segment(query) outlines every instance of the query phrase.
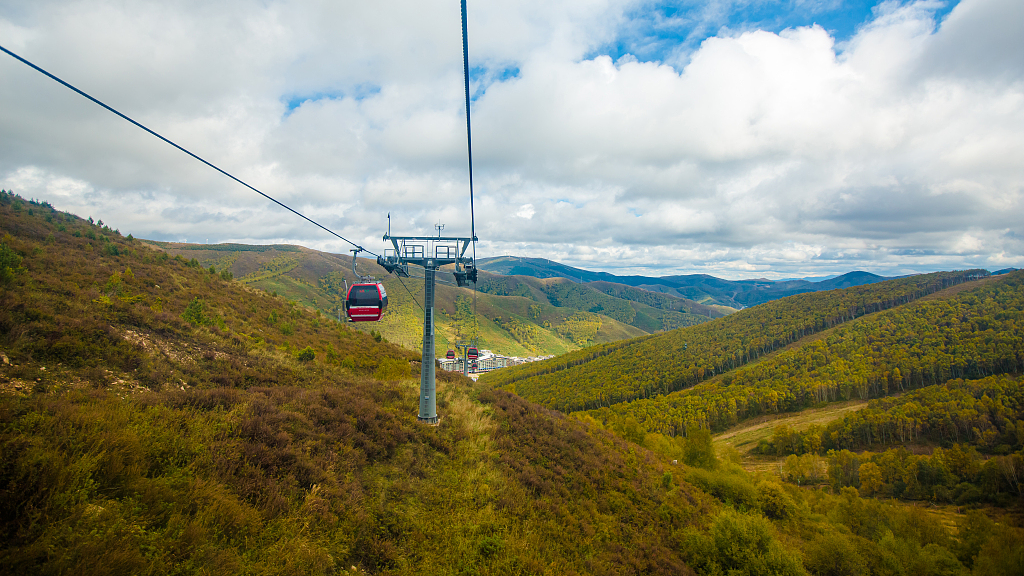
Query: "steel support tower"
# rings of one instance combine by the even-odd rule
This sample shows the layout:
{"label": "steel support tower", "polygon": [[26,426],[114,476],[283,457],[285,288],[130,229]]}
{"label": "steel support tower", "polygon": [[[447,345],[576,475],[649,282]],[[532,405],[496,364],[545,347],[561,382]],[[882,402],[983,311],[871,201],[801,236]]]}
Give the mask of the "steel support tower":
{"label": "steel support tower", "polygon": [[458,286],[464,286],[470,281],[475,283],[477,274],[473,259],[464,255],[475,238],[415,236],[399,237],[388,234],[383,237],[385,242],[390,241],[395,248],[385,250],[383,256],[378,257],[377,263],[391,273],[407,277],[409,265],[422,267],[424,271],[424,312],[420,396],[418,420],[427,423],[437,423],[439,418],[436,409],[435,336],[434,332],[436,273],[442,266],[455,264],[453,274]]}

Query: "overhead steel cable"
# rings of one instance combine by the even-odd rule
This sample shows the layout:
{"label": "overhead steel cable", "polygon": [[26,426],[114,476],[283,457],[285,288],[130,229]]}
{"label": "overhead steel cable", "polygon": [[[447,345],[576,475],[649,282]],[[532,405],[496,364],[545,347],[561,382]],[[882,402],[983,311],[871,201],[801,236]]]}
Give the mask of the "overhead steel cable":
{"label": "overhead steel cable", "polygon": [[[466,0],[461,0],[462,36],[463,43],[465,96],[467,128],[468,167],[471,210],[471,238],[473,254],[474,278],[478,270],[477,266],[474,199],[472,145],[471,133],[470,92],[470,82],[468,60],[468,41],[467,8]],[[476,280],[474,279],[473,286],[473,298],[474,318],[477,312],[477,305]]]}
{"label": "overhead steel cable", "polygon": [[364,248],[288,206],[192,152],[124,114],[44,69],[0,45],[0,50],[55,81],[132,124],[154,136],[182,152],[224,175],[321,229],[358,249],[374,256],[378,255]]}
{"label": "overhead steel cable", "polygon": [[413,301],[421,310],[425,312],[423,306],[419,302],[417,298],[405,284],[401,277],[402,276],[395,275],[403,287],[407,292],[413,300]]}
{"label": "overhead steel cable", "polygon": [[462,30],[464,65],[464,79],[467,125],[468,168],[469,178],[469,186],[471,206],[471,238],[473,245],[474,264],[476,259],[475,246],[476,239],[475,230],[474,192],[473,185],[473,165],[471,131],[470,99],[470,82],[468,60],[468,40],[467,17],[467,9],[466,0],[461,0],[462,20]]}

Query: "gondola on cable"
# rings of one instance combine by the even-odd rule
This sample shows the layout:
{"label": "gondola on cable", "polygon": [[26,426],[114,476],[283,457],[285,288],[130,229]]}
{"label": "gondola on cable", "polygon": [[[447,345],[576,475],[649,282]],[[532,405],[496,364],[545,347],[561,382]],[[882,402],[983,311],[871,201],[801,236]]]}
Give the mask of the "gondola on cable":
{"label": "gondola on cable", "polygon": [[[438,236],[392,236],[389,222],[388,233],[382,240],[391,242],[394,248],[391,254],[377,255],[377,263],[390,274],[396,274],[399,278],[408,277],[410,264],[424,269],[424,292],[422,309],[424,313],[423,347],[420,375],[420,408],[418,420],[430,424],[437,424],[439,420],[436,410],[435,352],[434,327],[435,275],[443,266],[455,264],[454,279],[457,287],[465,287],[471,282],[474,286],[473,314],[476,314],[475,286],[477,282],[477,266],[473,174],[471,126],[471,108],[466,0],[461,0],[464,91],[467,144],[470,226],[470,237],[441,237],[439,228]],[[0,50],[38,71],[186,154],[319,228],[356,248],[353,252],[353,272],[356,264],[356,254],[364,249],[360,246],[156,132],[1,46]],[[381,321],[389,302],[382,282],[369,277],[364,277],[356,273],[358,280],[350,287],[346,284],[344,308],[346,317],[353,322]],[[475,343],[466,350],[474,371],[478,370],[478,352]],[[472,257],[465,254],[472,245]],[[423,250],[428,245],[432,250]]]}
{"label": "gondola on cable", "polygon": [[354,322],[380,321],[387,307],[388,299],[386,291],[382,283],[369,276],[361,276],[356,269],[356,255],[359,250],[353,250],[353,257],[352,268],[359,281],[352,284],[346,291],[345,307],[346,315],[349,321]]}
{"label": "gondola on cable", "polygon": [[448,360],[452,360],[456,358],[456,354],[454,350],[450,349],[449,349],[446,354],[446,359]]}

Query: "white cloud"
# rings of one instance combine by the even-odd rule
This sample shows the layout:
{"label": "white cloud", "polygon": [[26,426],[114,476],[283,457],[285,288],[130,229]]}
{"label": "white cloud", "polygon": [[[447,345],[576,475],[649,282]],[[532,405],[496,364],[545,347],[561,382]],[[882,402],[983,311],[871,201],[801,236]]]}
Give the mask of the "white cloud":
{"label": "white cloud", "polygon": [[516,213],[517,217],[529,220],[533,217],[535,213],[535,209],[533,205],[528,203],[521,206]]}
{"label": "white cloud", "polygon": [[[953,267],[1023,265],[1024,55],[1016,46],[1024,29],[1018,0],[962,0],[939,25],[931,18],[937,3],[883,4],[857,34],[839,47],[822,27],[720,34],[676,59],[686,66],[586,55],[609,43],[643,4],[626,0],[531,1],[520,3],[469,3],[472,64],[487,71],[475,85],[473,110],[477,224],[483,254],[524,253],[597,269],[655,273],[706,272],[730,277],[814,275],[860,268],[888,274]],[[321,1],[132,2],[51,0],[24,5],[0,4],[0,42],[361,244],[378,245],[390,211],[395,233],[428,233],[439,219],[454,234],[469,233],[461,63],[461,33],[457,2],[390,0],[378,3]],[[281,240],[343,252],[340,243],[6,56],[0,62],[0,185],[75,212],[99,217],[139,236],[268,242]],[[708,2],[709,12],[728,5]]]}

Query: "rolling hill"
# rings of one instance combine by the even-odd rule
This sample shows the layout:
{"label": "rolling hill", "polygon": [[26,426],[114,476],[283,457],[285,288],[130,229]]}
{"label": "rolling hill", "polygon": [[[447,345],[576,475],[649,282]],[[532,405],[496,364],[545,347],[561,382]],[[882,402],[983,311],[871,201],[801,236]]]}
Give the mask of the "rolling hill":
{"label": "rolling hill", "polygon": [[[962,467],[944,468],[965,476],[931,474],[949,462],[972,465],[971,454],[950,449],[947,456],[880,457],[868,466],[842,452],[835,455],[835,480],[785,484],[780,476],[746,474],[725,455],[716,458],[708,435],[693,431],[684,438],[640,433],[627,419],[614,435],[592,416],[569,417],[510,393],[441,372],[438,386],[439,426],[417,423],[419,354],[333,320],[321,310],[240,282],[247,277],[316,298],[293,259],[303,248],[223,249],[238,256],[235,280],[226,262],[212,271],[197,259],[167,252],[111,228],[2,192],[0,207],[0,574],[403,574],[426,571],[443,574],[538,575],[930,573],[1017,574],[1024,566],[1024,533],[1000,516],[961,514],[857,495],[859,489],[887,495],[890,474],[926,479],[904,493],[984,482],[987,492],[1006,495],[1008,483],[990,475],[1009,455],[969,477]],[[1003,351],[998,324],[1017,320],[1002,303],[1013,293],[1002,288],[963,304],[985,312],[966,319]],[[333,264],[316,256],[307,269],[333,273]],[[541,306],[532,297],[516,296],[524,306]],[[894,289],[893,299],[914,296]]]}
{"label": "rolling hill", "polygon": [[[441,272],[436,295],[437,318],[436,325],[437,349],[441,351],[454,346],[455,341],[477,335],[479,346],[507,355],[526,356],[558,354],[590,345],[643,335],[648,331],[604,314],[557,306],[545,299],[536,299],[531,296],[478,293],[451,285],[451,277]],[[324,314],[339,319],[347,283],[357,280],[351,269],[351,258],[296,246],[203,245],[146,241],[151,245],[173,256],[195,261],[199,267],[230,273],[237,281],[319,310]],[[357,267],[360,273],[382,279],[389,296],[389,306],[382,322],[355,326],[360,330],[377,332],[388,340],[410,349],[419,349],[422,342],[422,279],[412,278],[401,279],[388,274],[372,260],[360,258]],[[678,318],[678,322],[694,323],[707,317]]]}
{"label": "rolling hill", "polygon": [[[713,432],[741,431],[784,414],[793,422],[812,409],[798,430],[783,423],[765,427],[756,444],[737,446],[758,456],[746,461],[754,470],[768,470],[797,485],[828,484],[833,491],[856,487],[862,495],[1003,508],[1020,507],[1024,484],[1016,471],[1024,468],[1024,349],[1024,271],[992,276],[981,270],[929,274],[780,299],[693,327],[596,347],[486,375],[480,381],[564,412],[654,449]],[[713,493],[736,494],[698,476],[691,480]],[[827,410],[829,403],[847,404],[859,400],[857,411]]]}
{"label": "rolling hill", "polygon": [[587,271],[544,259],[505,256],[481,259],[480,269],[499,274],[529,276],[543,279],[552,278],[564,278],[581,284],[598,283],[632,287],[665,294],[711,306],[722,306],[735,309],[752,306],[791,295],[864,285],[883,281],[887,278],[866,272],[857,271],[819,282],[799,280],[774,281],[762,279],[734,281],[725,280],[707,275],[685,275],[656,277],[634,276],[619,276],[607,273]]}
{"label": "rolling hill", "polygon": [[600,314],[650,333],[698,324],[731,313],[733,309],[717,306],[708,306],[682,298],[627,286],[599,281],[583,284],[559,277],[540,279],[529,276],[499,276],[482,272],[478,290],[487,294],[517,295],[548,303],[557,307],[574,309],[583,312]]}
{"label": "rolling hill", "polygon": [[803,294],[771,302],[702,324],[630,341],[610,343],[563,355],[543,362],[511,368],[488,376],[486,381],[516,392],[526,398],[563,411],[586,410],[670,393],[690,387],[751,362],[809,336],[867,314],[899,306],[936,291],[987,274],[983,270],[922,275],[840,290]]}
{"label": "rolling hill", "polygon": [[719,430],[753,416],[795,411],[826,402],[878,398],[961,379],[973,379],[1024,372],[1024,274],[1016,273],[955,287],[965,289],[949,297],[920,300],[841,324],[816,337],[747,365],[727,372],[698,385],[666,395],[651,395],[631,403],[613,403],[591,414],[636,418],[650,429],[674,434],[691,424]]}
{"label": "rolling hill", "polygon": [[[708,514],[709,498],[688,484],[664,484],[670,464],[613,436],[501,392],[481,391],[479,402],[468,378],[440,372],[438,406],[444,418],[436,427],[416,422],[419,355],[363,333],[314,310],[254,288],[113,230],[3,192],[0,203],[0,573],[149,574],[404,574],[423,570],[456,573],[666,574],[692,574],[671,535]],[[302,251],[274,249],[224,250],[256,274],[264,265],[244,257],[252,253],[291,258]]]}

